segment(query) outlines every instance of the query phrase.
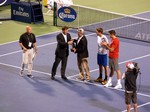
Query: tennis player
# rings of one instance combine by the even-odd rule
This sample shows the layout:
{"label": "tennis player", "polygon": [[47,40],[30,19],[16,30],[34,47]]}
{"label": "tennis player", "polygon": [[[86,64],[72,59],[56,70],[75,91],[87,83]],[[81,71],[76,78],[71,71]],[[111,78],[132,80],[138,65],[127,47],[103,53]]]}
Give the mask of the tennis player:
{"label": "tennis player", "polygon": [[106,46],[106,47],[109,51],[109,62],[110,74],[108,82],[103,86],[107,87],[112,86],[112,78],[114,74],[115,70],[117,74],[117,78],[118,80],[116,86],[113,88],[118,89],[122,88],[121,81],[121,73],[118,62],[119,52],[119,47],[120,43],[119,45],[119,40],[116,36],[116,34],[115,30],[110,30],[109,33],[111,40],[110,46],[109,44],[108,46],[107,42],[102,42],[102,45]]}
{"label": "tennis player", "polygon": [[26,26],[26,32],[21,35],[19,40],[19,44],[22,49],[22,55],[23,53],[22,58],[22,62],[21,66],[20,75],[23,76],[23,72],[26,64],[27,66],[27,76],[31,78],[33,77],[31,74],[32,69],[33,65],[34,52],[34,50],[36,54],[38,51],[36,43],[36,39],[34,34],[32,32],[32,28],[30,26]]}
{"label": "tennis player", "polygon": [[[106,42],[108,45],[108,39],[107,38],[103,33],[103,29],[101,28],[97,28],[96,30],[97,38],[98,48],[97,59],[97,63],[99,66],[99,77],[94,81],[97,82],[101,82],[102,86],[103,85],[107,83],[108,71],[108,61],[107,50],[106,46],[100,44],[103,42]],[[105,73],[105,78],[103,81],[102,75],[103,71],[103,67],[104,67]]]}

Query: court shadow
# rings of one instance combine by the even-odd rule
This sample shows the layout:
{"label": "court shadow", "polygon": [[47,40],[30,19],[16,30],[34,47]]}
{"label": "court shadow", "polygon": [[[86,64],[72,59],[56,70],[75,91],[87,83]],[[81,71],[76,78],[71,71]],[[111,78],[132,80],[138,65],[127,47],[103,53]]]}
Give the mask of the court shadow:
{"label": "court shadow", "polygon": [[54,89],[49,86],[51,85],[45,82],[46,81],[50,81],[50,78],[44,77],[33,77],[32,79],[27,77],[24,77],[25,80],[35,88],[34,90],[40,93],[51,96],[55,96],[54,91]]}
{"label": "court shadow", "polygon": [[55,81],[63,85],[66,85],[63,83],[66,83],[74,85],[74,83],[72,81],[68,80],[60,79],[62,78],[59,77],[55,78],[54,82]]}
{"label": "court shadow", "polygon": [[50,81],[50,77],[37,76],[34,76],[34,80],[38,80],[45,81]]}
{"label": "court shadow", "polygon": [[110,96],[109,91],[104,88],[101,89],[100,87],[90,84],[89,84],[82,82],[78,82],[71,80],[54,80],[56,81],[65,87],[66,87],[70,90],[75,92],[76,93],[81,97],[90,98],[95,98],[95,96],[99,95],[101,97],[106,97],[107,100],[112,100],[113,96]]}
{"label": "court shadow", "polygon": [[109,104],[99,100],[91,98],[91,100],[90,98],[87,102],[91,105],[100,109],[104,110],[108,112],[121,112],[121,109],[117,109],[119,108],[114,107],[113,102],[110,106]]}

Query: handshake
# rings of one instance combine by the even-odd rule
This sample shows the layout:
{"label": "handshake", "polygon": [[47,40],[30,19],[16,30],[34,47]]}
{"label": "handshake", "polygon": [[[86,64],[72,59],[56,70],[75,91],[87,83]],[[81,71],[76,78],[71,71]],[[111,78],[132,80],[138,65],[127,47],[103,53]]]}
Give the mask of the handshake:
{"label": "handshake", "polygon": [[77,53],[76,52],[77,40],[78,39],[70,39],[72,40],[68,41],[68,45],[72,45],[71,52]]}
{"label": "handshake", "polygon": [[76,52],[77,40],[75,39],[73,39],[72,45],[71,52],[75,52],[74,53]]}
{"label": "handshake", "polygon": [[70,39],[72,40],[68,41],[68,45],[72,45],[74,40],[75,39]]}

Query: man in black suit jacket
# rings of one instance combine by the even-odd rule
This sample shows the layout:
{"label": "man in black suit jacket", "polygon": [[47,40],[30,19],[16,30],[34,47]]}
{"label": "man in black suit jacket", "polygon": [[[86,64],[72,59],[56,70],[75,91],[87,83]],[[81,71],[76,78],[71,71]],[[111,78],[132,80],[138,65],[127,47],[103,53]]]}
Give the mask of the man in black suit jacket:
{"label": "man in black suit jacket", "polygon": [[61,78],[67,80],[67,77],[65,76],[65,72],[67,64],[67,62],[69,54],[69,44],[70,46],[73,42],[71,38],[71,36],[68,32],[68,28],[69,27],[65,26],[63,27],[62,28],[62,33],[58,34],[56,38],[57,38],[57,47],[55,53],[55,61],[54,61],[51,73],[52,75],[51,74],[51,79],[54,80],[55,78],[56,71],[58,66],[61,60]]}
{"label": "man in black suit jacket", "polygon": [[85,80],[84,77],[84,69],[86,73],[86,81],[90,81],[90,74],[88,64],[88,55],[89,57],[88,49],[88,45],[87,45],[88,43],[86,38],[84,34],[84,29],[80,28],[78,30],[78,39],[73,41],[77,43],[76,44],[75,48],[74,48],[71,50],[75,53],[77,53],[77,59],[79,71],[80,72],[79,74],[79,78],[77,78],[83,81]]}

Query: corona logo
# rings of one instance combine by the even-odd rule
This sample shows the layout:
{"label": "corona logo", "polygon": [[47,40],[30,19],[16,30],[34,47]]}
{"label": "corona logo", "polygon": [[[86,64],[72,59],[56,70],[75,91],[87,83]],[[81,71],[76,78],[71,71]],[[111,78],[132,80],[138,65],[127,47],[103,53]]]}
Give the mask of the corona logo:
{"label": "corona logo", "polygon": [[70,14],[71,10],[70,12],[70,9],[66,8],[67,9],[64,9],[65,14]]}
{"label": "corona logo", "polygon": [[63,7],[59,9],[58,12],[58,16],[62,21],[67,22],[72,22],[76,19],[77,15],[76,11],[74,9],[70,7]]}
{"label": "corona logo", "polygon": [[7,1],[8,0],[4,0],[0,1],[0,6],[4,5]]}

